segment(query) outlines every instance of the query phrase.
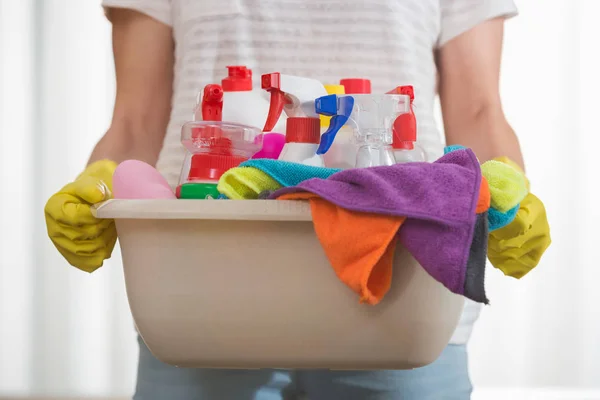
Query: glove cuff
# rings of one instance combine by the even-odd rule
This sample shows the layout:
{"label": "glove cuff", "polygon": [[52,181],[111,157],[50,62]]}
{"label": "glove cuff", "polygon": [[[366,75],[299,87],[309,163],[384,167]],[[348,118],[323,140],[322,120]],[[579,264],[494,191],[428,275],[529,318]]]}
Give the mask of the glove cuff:
{"label": "glove cuff", "polygon": [[99,160],[88,165],[84,171],[77,177],[77,179],[88,176],[94,177],[99,179],[105,183],[108,187],[108,189],[112,191],[112,178],[118,164],[112,160],[106,159],[102,159],[104,160]]}

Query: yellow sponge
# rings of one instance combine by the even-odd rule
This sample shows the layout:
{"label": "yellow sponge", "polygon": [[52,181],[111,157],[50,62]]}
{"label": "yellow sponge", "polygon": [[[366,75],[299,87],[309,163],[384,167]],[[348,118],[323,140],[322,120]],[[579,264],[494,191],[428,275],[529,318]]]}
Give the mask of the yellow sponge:
{"label": "yellow sponge", "polygon": [[528,193],[528,186],[525,176],[518,170],[508,164],[495,160],[490,160],[481,165],[482,174],[486,179],[489,186],[491,198],[491,206],[501,212],[507,212],[519,204],[525,197]]}

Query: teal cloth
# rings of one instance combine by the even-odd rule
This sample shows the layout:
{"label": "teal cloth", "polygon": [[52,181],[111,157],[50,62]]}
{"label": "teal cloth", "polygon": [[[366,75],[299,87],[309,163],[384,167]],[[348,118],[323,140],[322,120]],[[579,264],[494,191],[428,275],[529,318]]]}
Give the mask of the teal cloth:
{"label": "teal cloth", "polygon": [[518,203],[516,206],[506,212],[501,212],[496,209],[491,207],[488,211],[488,218],[489,230],[490,232],[504,227],[512,222],[515,218],[520,206]]}
{"label": "teal cloth", "polygon": [[314,178],[326,179],[330,176],[342,170],[337,169],[309,166],[301,164],[271,159],[251,159],[240,164],[240,167],[252,167],[260,170],[272,178],[284,187],[296,186],[306,180]]}
{"label": "teal cloth", "polygon": [[466,149],[466,147],[461,145],[449,145],[451,146],[446,146],[444,149],[444,155],[454,151],[459,150]]}

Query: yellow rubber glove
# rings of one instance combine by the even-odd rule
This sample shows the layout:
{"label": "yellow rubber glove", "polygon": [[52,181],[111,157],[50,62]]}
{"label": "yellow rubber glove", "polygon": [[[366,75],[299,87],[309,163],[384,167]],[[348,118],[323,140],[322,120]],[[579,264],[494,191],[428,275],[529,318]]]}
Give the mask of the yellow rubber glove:
{"label": "yellow rubber glove", "polygon": [[89,165],[83,173],[78,176],[74,182],[68,184],[57,193],[50,197],[44,208],[48,234],[57,249],[70,264],[86,272],[92,272],[102,266],[104,260],[110,258],[117,239],[117,235],[114,220],[97,219],[92,215],[90,206],[112,198],[112,178],[117,164],[109,160],[102,160]]}
{"label": "yellow rubber glove", "polygon": [[[501,270],[504,274],[518,279],[524,276],[530,271],[537,266],[545,251],[551,244],[550,230],[544,205],[540,199],[529,193],[521,203],[515,219],[507,226],[490,233],[488,241],[488,257],[493,266]],[[524,173],[516,164],[503,157],[495,160],[509,164]],[[529,181],[526,182],[529,188]]]}

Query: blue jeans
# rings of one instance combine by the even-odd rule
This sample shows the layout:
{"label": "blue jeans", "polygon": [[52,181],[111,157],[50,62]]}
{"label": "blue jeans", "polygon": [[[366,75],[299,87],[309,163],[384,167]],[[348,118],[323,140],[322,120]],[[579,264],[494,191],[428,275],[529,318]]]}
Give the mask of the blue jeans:
{"label": "blue jeans", "polygon": [[263,370],[221,370],[176,368],[163,363],[152,355],[142,340],[138,338],[140,350],[137,385],[134,400],[274,400],[302,399],[313,400],[446,400],[463,400],[470,399],[472,388],[468,373],[466,347],[461,345],[449,345],[434,363],[418,369],[402,371],[340,371],[318,370],[313,371]]}

